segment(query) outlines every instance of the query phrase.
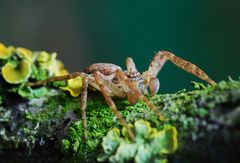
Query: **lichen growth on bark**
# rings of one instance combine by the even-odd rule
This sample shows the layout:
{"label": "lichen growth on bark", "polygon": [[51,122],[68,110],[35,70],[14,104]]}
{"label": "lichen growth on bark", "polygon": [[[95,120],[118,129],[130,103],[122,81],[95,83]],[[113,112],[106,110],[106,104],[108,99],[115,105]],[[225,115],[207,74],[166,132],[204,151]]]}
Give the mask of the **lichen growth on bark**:
{"label": "lichen growth on bark", "polygon": [[141,120],[137,120],[133,125],[129,123],[129,126],[132,130],[136,136],[134,140],[131,140],[126,131],[126,128],[123,128],[121,131],[117,128],[111,129],[103,139],[102,145],[103,149],[103,153],[96,159],[100,162],[104,162],[104,161],[124,163],[125,162],[133,161],[137,163],[146,163],[150,162],[157,163],[162,162],[166,163],[167,161],[166,156],[175,152],[177,148],[178,144],[177,135],[177,129],[173,126],[167,125],[163,127],[163,130],[159,130],[151,127],[148,121]]}

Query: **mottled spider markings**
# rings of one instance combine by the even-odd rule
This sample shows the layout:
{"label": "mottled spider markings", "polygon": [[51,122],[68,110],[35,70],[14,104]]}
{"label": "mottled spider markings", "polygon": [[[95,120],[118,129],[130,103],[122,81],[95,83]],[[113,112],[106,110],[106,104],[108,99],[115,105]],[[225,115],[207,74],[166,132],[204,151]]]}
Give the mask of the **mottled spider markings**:
{"label": "mottled spider markings", "polygon": [[100,91],[101,91],[106,101],[110,108],[114,113],[119,120],[122,125],[126,128],[129,136],[133,139],[136,137],[128,126],[124,119],[118,111],[116,106],[111,97],[116,96],[122,98],[127,98],[131,104],[135,104],[139,100],[144,101],[155,114],[159,116],[160,120],[164,120],[164,117],[152,103],[145,96],[149,91],[152,96],[159,91],[160,84],[157,75],[164,65],[167,60],[169,60],[177,66],[182,69],[190,73],[214,86],[217,83],[211,79],[205,72],[195,65],[167,51],[160,51],[156,53],[156,54],[150,64],[148,70],[142,73],[138,72],[132,58],[127,58],[126,61],[127,70],[123,70],[118,66],[113,64],[105,63],[97,63],[93,64],[86,68],[84,72],[77,72],[71,73],[67,75],[62,76],[58,76],[48,79],[41,81],[37,81],[33,83],[29,83],[30,86],[35,86],[44,84],[55,81],[72,79],[81,76],[83,80],[83,87],[81,95],[81,102],[80,106],[82,118],[84,133],[84,139],[87,140],[87,129],[86,116],[85,109],[86,111],[87,91],[88,85],[90,85]]}

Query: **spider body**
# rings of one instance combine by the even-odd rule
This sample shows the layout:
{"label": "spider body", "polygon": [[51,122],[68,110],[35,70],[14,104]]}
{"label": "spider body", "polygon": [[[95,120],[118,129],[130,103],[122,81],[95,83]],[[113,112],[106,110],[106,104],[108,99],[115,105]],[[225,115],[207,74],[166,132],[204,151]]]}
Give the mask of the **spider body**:
{"label": "spider body", "polygon": [[121,67],[118,66],[113,64],[105,63],[95,63],[86,68],[84,72],[90,75],[89,76],[88,79],[90,80],[88,81],[91,86],[100,91],[102,91],[101,90],[97,84],[95,78],[93,77],[93,73],[96,72],[98,72],[102,79],[102,81],[106,87],[109,93],[109,96],[113,97],[114,96],[123,98],[125,97],[125,93],[123,88],[121,86],[118,79],[115,74],[117,70],[118,70],[122,71]]}
{"label": "spider body", "polygon": [[205,72],[195,65],[183,59],[178,57],[171,53],[167,51],[158,51],[149,66],[148,70],[142,73],[138,72],[132,59],[130,58],[126,58],[126,64],[127,70],[123,70],[118,66],[113,64],[105,63],[97,63],[93,64],[88,67],[82,72],[77,72],[71,73],[67,75],[62,76],[58,76],[41,81],[37,81],[33,83],[29,83],[30,86],[35,86],[44,84],[55,81],[72,79],[81,76],[83,81],[83,86],[80,101],[80,106],[83,125],[84,133],[84,139],[87,140],[87,130],[86,115],[85,111],[86,107],[88,84],[100,91],[103,95],[106,101],[110,108],[115,114],[119,120],[122,125],[126,128],[129,135],[131,139],[134,139],[134,135],[130,128],[127,125],[124,119],[118,111],[116,106],[111,97],[127,98],[131,104],[135,104],[138,100],[142,100],[148,105],[150,109],[154,111],[157,116],[163,121],[164,117],[148,99],[145,95],[149,92],[152,96],[157,93],[160,86],[160,83],[157,77],[158,72],[160,71],[167,60],[169,60],[177,66],[186,71],[207,82],[211,85],[217,85]]}
{"label": "spider body", "polygon": [[123,70],[118,66],[113,64],[105,63],[95,63],[86,68],[84,72],[88,74],[89,74],[88,79],[89,79],[88,83],[95,88],[100,91],[102,91],[101,90],[97,84],[95,79],[93,76],[93,72],[98,72],[100,77],[101,77],[103,84],[105,85],[109,92],[109,96],[114,97],[118,97],[123,98],[127,97],[129,91],[127,91],[128,88],[122,83],[116,75],[117,71],[121,71],[128,79],[130,82],[135,83],[135,85],[140,92],[144,95],[148,93],[148,91],[141,73],[140,73],[136,71],[135,72],[127,70]]}

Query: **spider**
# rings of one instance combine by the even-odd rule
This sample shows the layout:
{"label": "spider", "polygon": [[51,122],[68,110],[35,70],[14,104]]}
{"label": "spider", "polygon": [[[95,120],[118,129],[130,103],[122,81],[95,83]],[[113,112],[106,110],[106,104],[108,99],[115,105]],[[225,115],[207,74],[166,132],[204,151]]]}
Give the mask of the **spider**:
{"label": "spider", "polygon": [[150,91],[150,95],[152,96],[158,92],[160,85],[160,83],[157,77],[158,72],[160,71],[167,60],[169,60],[175,64],[175,65],[184,70],[209,83],[211,85],[216,85],[216,82],[211,79],[205,72],[195,65],[183,59],[178,57],[172,53],[167,51],[158,51],[155,55],[149,66],[148,70],[142,73],[138,72],[132,58],[126,58],[126,64],[127,70],[123,70],[118,66],[113,64],[107,63],[97,63],[93,64],[88,67],[82,72],[74,72],[67,75],[53,77],[48,79],[39,81],[33,82],[28,83],[29,86],[36,86],[45,84],[49,82],[67,80],[75,78],[79,76],[83,79],[83,85],[80,100],[80,105],[81,115],[84,133],[84,140],[88,140],[86,117],[86,110],[87,94],[88,84],[100,91],[103,95],[106,101],[110,108],[114,113],[119,120],[121,125],[125,127],[130,138],[134,140],[135,136],[118,110],[115,104],[112,99],[113,95],[114,96],[122,98],[126,98],[131,104],[135,104],[137,101],[141,100],[145,102],[151,110],[153,110],[157,116],[159,116],[160,120],[164,120],[164,117],[148,99],[145,95]]}

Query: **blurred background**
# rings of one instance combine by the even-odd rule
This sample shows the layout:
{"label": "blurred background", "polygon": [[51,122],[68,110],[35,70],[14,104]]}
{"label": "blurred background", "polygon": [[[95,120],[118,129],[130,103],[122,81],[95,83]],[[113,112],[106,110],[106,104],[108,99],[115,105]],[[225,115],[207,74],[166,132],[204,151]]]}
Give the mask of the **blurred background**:
{"label": "blurred background", "polygon": [[[177,0],[163,1],[158,0],[144,1],[137,0],[127,1],[110,1],[105,0],[99,1],[67,0],[43,0],[39,1],[27,0],[16,1],[10,0],[1,0],[0,4],[1,8],[0,13],[0,41],[6,45],[22,46],[34,50],[45,50],[58,53],[58,57],[62,60],[69,71],[81,71],[87,66],[93,63],[100,62],[106,62],[118,64],[125,69],[125,57],[131,57],[134,59],[138,69],[143,72],[147,68],[155,53],[159,50],[167,50],[196,64],[208,73],[214,80],[219,81],[227,79],[229,75],[234,79],[238,79],[240,74],[239,71],[240,54],[239,50],[240,44],[240,4],[239,0],[203,0],[199,1],[185,0],[181,1]],[[164,66],[163,70],[159,73],[159,77],[161,84],[160,92],[164,93],[169,92],[173,92],[183,88],[191,89],[190,80],[200,81],[191,75],[179,69],[169,62]]]}

